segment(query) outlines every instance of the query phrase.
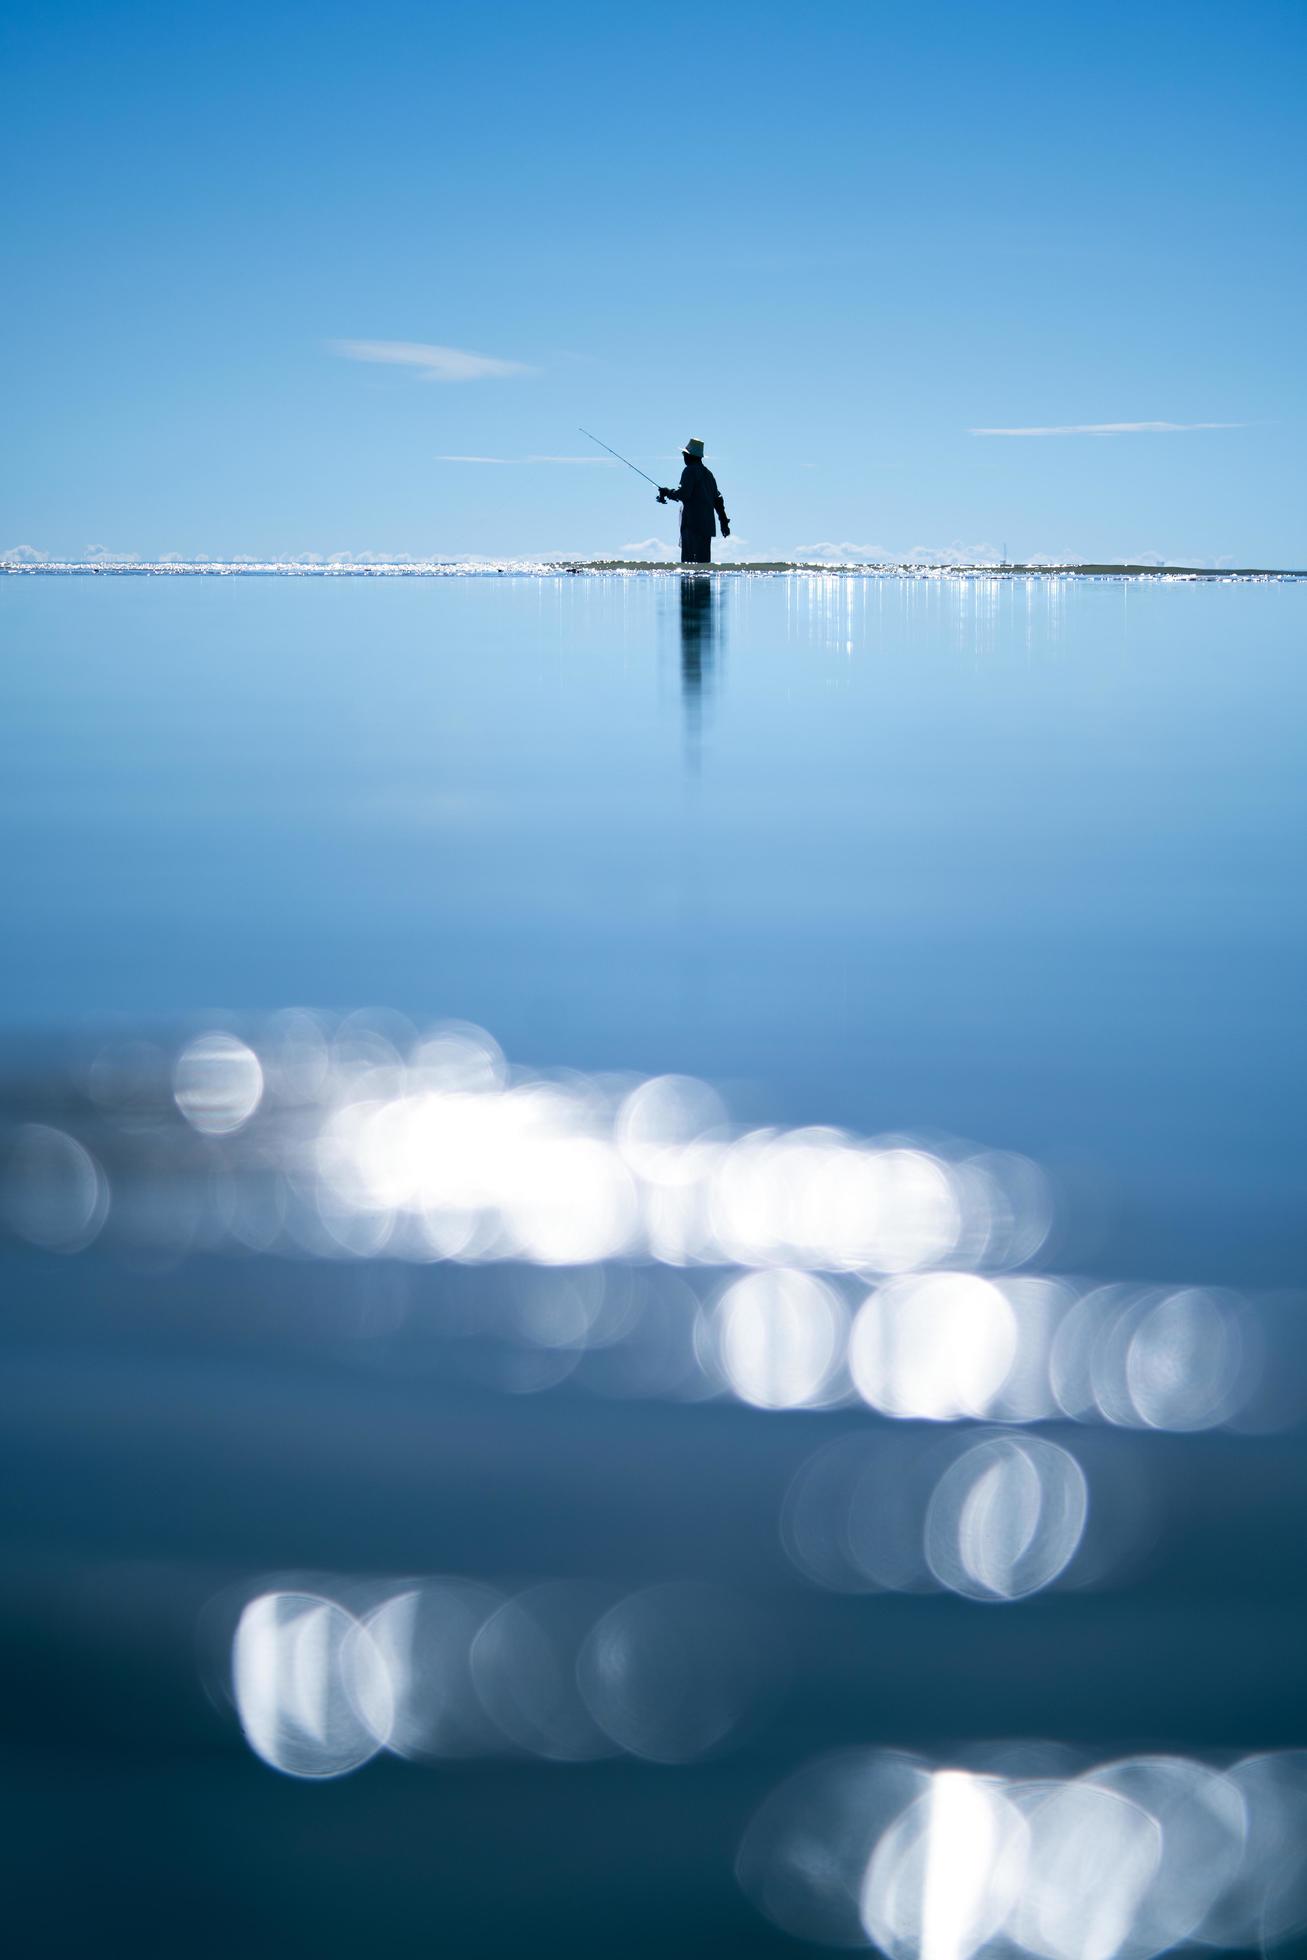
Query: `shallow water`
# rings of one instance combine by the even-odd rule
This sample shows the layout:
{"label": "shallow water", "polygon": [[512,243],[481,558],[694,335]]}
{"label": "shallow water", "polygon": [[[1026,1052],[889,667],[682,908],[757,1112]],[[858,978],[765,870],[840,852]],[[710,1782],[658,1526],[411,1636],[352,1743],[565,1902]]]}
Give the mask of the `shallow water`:
{"label": "shallow water", "polygon": [[[769,1793],[823,1749],[886,1743],[1018,1781],[1156,1747],[1183,1753],[1192,1803],[1205,1763],[1307,1743],[1299,1650],[1304,1564],[1302,1134],[1304,592],[1297,586],[860,578],[0,579],[0,863],[4,1329],[6,1742],[23,1950],[73,1952],[130,1935],[138,1950],[204,1952],[783,1952],[817,1920],[761,1911],[740,1840]],[[434,1258],[464,1214],[425,1188],[356,1194],[372,1157],[326,1128],[331,1083],[276,1099],[271,1015],[311,1006],[336,1078],[382,1068],[367,1102],[407,1124],[437,1075],[401,1059],[414,1032],[452,1018],[488,1028],[512,1063],[545,1072],[606,1178],[617,1135],[645,1203],[671,1173],[630,1151],[631,1084],[671,1071],[715,1083],[732,1127],[840,1125],[822,1165],[924,1166],[965,1199],[978,1145],[1000,1151],[979,1239],[956,1230],[947,1263],[968,1269],[937,1325],[963,1359],[946,1377],[846,1329],[874,1276],[887,1315],[931,1252],[890,1254],[790,1200],[785,1169],[677,1265],[654,1224],[557,1249],[549,1218],[500,1185],[448,1264]],[[382,1673],[266,1726],[272,1621],[237,1617],[277,1589],[335,1602],[313,1628],[389,1628],[416,1574],[432,1626],[479,1625],[453,1744],[407,1747],[311,1788],[302,1763],[346,1765]],[[1038,1384],[975,1380],[958,1299],[990,1314],[1033,1273],[1071,1332],[1118,1281],[1097,1346],[1063,1339]],[[1300,1925],[1273,1831],[1252,1866],[1204,1905],[1214,1945]],[[848,1350],[853,1389],[797,1391],[822,1315]],[[264,1059],[264,1107],[239,1107],[244,1049],[178,1049],[208,1029],[241,1035]],[[1147,1910],[1199,1899],[1197,1836],[1133,1783],[1193,1860]],[[1053,1207],[1007,1257],[994,1220],[1032,1205],[1024,1158]],[[576,1135],[563,1125],[532,1164],[555,1180]],[[787,1292],[717,1296],[785,1264]],[[863,1804],[901,1769],[859,1768]],[[993,1752],[1009,1736],[1045,1739],[1043,1755]],[[94,1882],[70,1894],[60,1878],[71,1855]],[[695,1174],[720,1200],[725,1156]],[[790,1333],[753,1343],[758,1312]],[[233,1637],[248,1681],[232,1707]]]}

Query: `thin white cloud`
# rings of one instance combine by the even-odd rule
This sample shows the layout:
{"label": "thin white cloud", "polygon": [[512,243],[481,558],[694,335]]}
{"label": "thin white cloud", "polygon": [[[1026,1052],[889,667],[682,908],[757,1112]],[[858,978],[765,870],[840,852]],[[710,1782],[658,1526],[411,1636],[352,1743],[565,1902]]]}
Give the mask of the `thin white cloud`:
{"label": "thin white cloud", "polygon": [[1156,569],[1179,568],[1201,570],[1219,570],[1233,568],[1239,561],[1228,555],[1210,557],[1199,554],[1165,554],[1152,550],[1125,554],[1120,559],[1120,563],[1151,567]]}
{"label": "thin white cloud", "polygon": [[1244,422],[1197,422],[1188,424],[1157,420],[1095,424],[1015,427],[983,427],[970,429],[971,435],[986,437],[1051,437],[1085,435],[1156,434],[1246,428]]}
{"label": "thin white cloud", "polygon": [[862,563],[886,559],[891,555],[880,545],[862,545],[850,542],[822,541],[818,543],[797,547],[796,558],[805,562]]}
{"label": "thin white cloud", "polygon": [[936,566],[960,566],[997,564],[1000,558],[999,550],[991,543],[970,543],[955,541],[948,545],[929,547],[917,546],[902,554],[900,562],[911,565]]}
{"label": "thin white cloud", "polygon": [[413,367],[422,379],[447,383],[518,375],[534,372],[524,364],[438,345],[392,341],[339,340],[328,343],[332,351],[341,357],[357,361]]}
{"label": "thin white cloud", "polygon": [[450,463],[507,466],[532,465],[587,465],[612,466],[610,459],[604,457],[548,455],[528,455],[524,457],[508,457],[456,454],[439,454],[433,460]]}
{"label": "thin white cloud", "polygon": [[674,560],[678,554],[670,543],[656,537],[649,537],[642,540],[628,542],[617,547],[624,559],[644,559],[656,562]]}

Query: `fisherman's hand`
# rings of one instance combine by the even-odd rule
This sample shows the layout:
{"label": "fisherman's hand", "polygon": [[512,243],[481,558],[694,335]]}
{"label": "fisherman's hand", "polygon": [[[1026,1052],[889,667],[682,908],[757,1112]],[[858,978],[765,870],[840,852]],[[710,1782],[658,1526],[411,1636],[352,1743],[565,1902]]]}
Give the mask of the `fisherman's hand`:
{"label": "fisherman's hand", "polygon": [[729,521],[724,515],[721,519],[721,535],[729,538],[731,529]]}
{"label": "fisherman's hand", "polygon": [[665,504],[668,494],[665,488],[658,488],[657,497],[656,501],[660,504]]}

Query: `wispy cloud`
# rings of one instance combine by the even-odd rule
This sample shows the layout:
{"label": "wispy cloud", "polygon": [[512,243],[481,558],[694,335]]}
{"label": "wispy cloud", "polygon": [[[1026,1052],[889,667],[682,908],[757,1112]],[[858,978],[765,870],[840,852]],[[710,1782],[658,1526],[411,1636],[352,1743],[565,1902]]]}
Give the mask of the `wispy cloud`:
{"label": "wispy cloud", "polygon": [[1225,430],[1247,427],[1244,422],[1206,422],[1184,423],[1156,420],[1146,421],[1075,425],[971,428],[970,433],[975,436],[990,437],[1052,437],[1085,435],[1160,434],[1212,430]]}
{"label": "wispy cloud", "polygon": [[891,555],[880,545],[863,545],[847,541],[841,542],[822,541],[817,543],[797,547],[795,557],[803,562],[862,563],[883,560]]}
{"label": "wispy cloud", "polygon": [[603,457],[548,455],[528,455],[524,457],[507,457],[455,454],[439,454],[433,460],[450,463],[507,466],[534,465],[588,465],[611,466],[611,459]]}
{"label": "wispy cloud", "polygon": [[364,362],[406,366],[415,369],[422,380],[454,382],[519,375],[534,371],[521,363],[438,345],[394,341],[338,340],[328,343],[332,352],[344,358]]}
{"label": "wispy cloud", "polygon": [[1173,567],[1178,568],[1218,571],[1233,568],[1239,561],[1229,555],[1210,557],[1199,554],[1165,554],[1155,551],[1123,553],[1120,563],[1145,566],[1161,569]]}
{"label": "wispy cloud", "polygon": [[956,540],[947,545],[916,546],[901,555],[901,563],[930,566],[940,565],[957,566],[994,564],[999,561],[1000,551],[990,542],[970,543]]}
{"label": "wispy cloud", "polygon": [[668,541],[652,536],[641,540],[624,543],[618,547],[621,557],[629,559],[643,559],[657,562],[677,559],[678,552]]}
{"label": "wispy cloud", "polygon": [[824,541],[798,546],[792,554],[797,562],[839,564],[968,565],[996,563],[1000,557],[998,551],[992,544],[955,541],[947,545],[917,546],[907,550],[891,551],[880,545]]}

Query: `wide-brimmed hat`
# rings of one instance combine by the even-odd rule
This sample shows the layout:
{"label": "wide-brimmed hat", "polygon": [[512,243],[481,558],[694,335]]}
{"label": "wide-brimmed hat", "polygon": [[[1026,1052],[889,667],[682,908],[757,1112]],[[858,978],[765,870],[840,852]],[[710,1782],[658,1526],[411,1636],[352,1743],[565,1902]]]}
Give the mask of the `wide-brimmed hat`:
{"label": "wide-brimmed hat", "polygon": [[684,453],[694,458],[701,459],[704,453],[704,445],[702,441],[696,438],[691,438],[684,447]]}

